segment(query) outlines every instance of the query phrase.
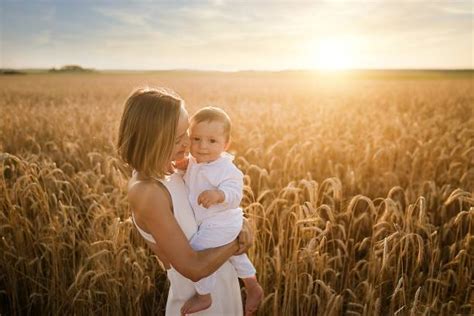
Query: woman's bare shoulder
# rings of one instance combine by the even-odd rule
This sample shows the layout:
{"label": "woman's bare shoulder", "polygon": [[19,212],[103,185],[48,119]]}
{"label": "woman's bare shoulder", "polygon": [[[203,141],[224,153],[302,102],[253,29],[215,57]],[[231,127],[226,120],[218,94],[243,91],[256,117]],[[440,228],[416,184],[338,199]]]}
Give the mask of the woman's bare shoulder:
{"label": "woman's bare shoulder", "polygon": [[169,205],[169,201],[168,194],[163,186],[159,185],[156,180],[144,180],[138,179],[135,174],[128,182],[128,199],[130,204],[132,208],[135,212],[141,213],[145,211],[158,208],[161,209],[165,208]]}

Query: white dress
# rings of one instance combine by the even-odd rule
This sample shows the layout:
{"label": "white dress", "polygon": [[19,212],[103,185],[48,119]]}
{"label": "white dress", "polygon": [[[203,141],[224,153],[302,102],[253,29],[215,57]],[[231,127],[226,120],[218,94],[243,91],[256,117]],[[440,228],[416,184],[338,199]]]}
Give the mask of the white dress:
{"label": "white dress", "polygon": [[[211,293],[212,299],[212,303],[211,307],[203,311],[191,314],[194,316],[238,316],[243,315],[242,301],[240,289],[236,272],[233,266],[227,261],[215,272],[216,278],[216,284]],[[192,209],[189,203],[184,182],[180,174],[174,173],[161,181],[168,190],[171,196],[172,200],[174,215],[177,221],[187,238],[190,239],[198,229]],[[170,286],[166,308],[166,316],[180,316],[180,310],[184,303],[196,293],[194,283],[183,276],[173,268],[167,270],[167,275],[170,282]],[[148,240],[153,237],[136,226],[141,235]]]}

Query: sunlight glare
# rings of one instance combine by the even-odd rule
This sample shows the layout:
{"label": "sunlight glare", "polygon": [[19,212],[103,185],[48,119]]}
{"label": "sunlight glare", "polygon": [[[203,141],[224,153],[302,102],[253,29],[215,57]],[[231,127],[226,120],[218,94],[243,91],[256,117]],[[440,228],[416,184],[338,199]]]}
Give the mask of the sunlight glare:
{"label": "sunlight glare", "polygon": [[323,39],[318,41],[312,45],[312,50],[311,55],[312,61],[310,61],[312,67],[324,70],[342,70],[350,68],[354,66],[352,62],[353,53],[350,39],[334,38],[329,38],[327,39]]}

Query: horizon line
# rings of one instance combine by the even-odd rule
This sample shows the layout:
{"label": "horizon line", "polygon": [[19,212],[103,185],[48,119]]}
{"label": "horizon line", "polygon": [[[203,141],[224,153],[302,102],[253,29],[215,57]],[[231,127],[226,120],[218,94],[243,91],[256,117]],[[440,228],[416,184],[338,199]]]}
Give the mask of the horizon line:
{"label": "horizon line", "polygon": [[[230,70],[208,69],[176,68],[150,69],[117,68],[93,68],[85,67],[75,64],[69,64],[64,66],[72,65],[79,66],[85,70],[108,72],[153,72],[168,72],[172,71],[179,72],[177,71],[190,72],[216,72],[227,73],[250,72],[329,72],[340,72],[363,71],[474,71],[474,68],[336,68],[332,69],[318,68],[297,68],[275,69],[248,69]],[[60,69],[62,68],[51,67],[47,68],[31,67],[16,68],[2,67],[0,70],[31,71],[48,71],[52,69]]]}

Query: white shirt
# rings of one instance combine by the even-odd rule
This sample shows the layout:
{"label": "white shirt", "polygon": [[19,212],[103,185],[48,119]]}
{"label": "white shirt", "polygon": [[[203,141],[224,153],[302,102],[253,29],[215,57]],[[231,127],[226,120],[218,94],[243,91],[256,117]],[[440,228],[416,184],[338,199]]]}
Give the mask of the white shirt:
{"label": "white shirt", "polygon": [[[213,217],[222,217],[240,214],[241,215],[242,211],[239,207],[243,194],[243,174],[232,162],[234,158],[231,154],[224,152],[217,160],[207,163],[197,163],[194,157],[190,156],[188,166],[184,178],[185,183],[188,190],[188,195],[190,203],[194,211],[197,223],[201,224],[203,220]],[[217,190],[224,191],[225,198],[223,203],[213,205],[207,209],[199,205],[197,201],[200,194],[206,190]]]}

